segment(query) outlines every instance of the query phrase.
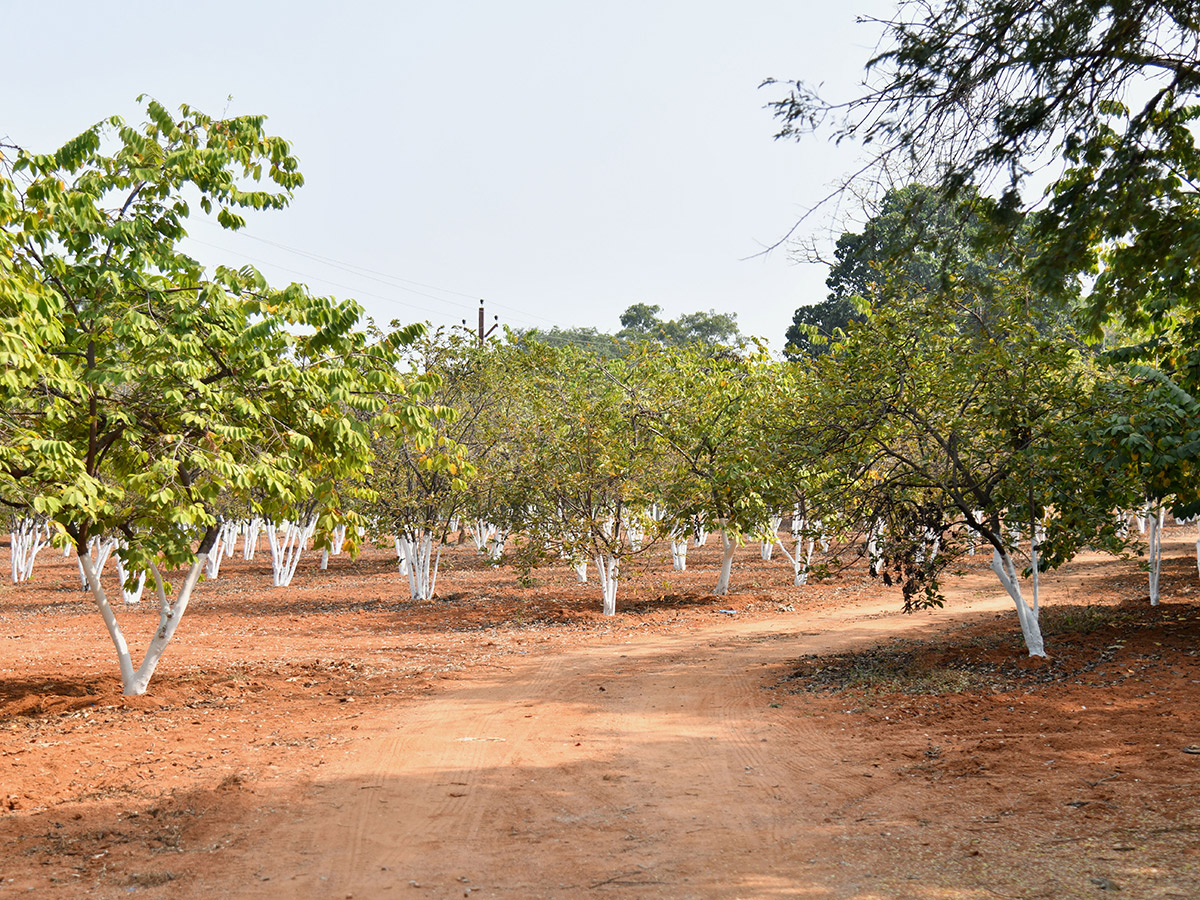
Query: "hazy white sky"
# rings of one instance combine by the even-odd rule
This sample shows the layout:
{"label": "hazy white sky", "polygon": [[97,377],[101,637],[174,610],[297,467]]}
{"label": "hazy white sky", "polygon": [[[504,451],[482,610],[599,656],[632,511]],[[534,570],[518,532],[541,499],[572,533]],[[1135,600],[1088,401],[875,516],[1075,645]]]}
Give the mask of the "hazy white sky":
{"label": "hazy white sky", "polygon": [[768,76],[824,82],[833,94],[851,94],[878,35],[871,26],[854,24],[858,13],[886,14],[895,3],[877,0],[842,3],[773,0],[574,3],[548,0],[384,2],[46,2],[4,5],[6,91],[0,99],[0,135],[31,150],[50,150],[107,114],[142,121],[134,97],[145,92],[171,107],[185,102],[213,114],[266,113],[270,130],[292,141],[307,181],[288,211],[255,215],[246,231],[232,235],[197,217],[190,228],[193,254],[207,263],[256,264],[274,284],[301,280],[316,292],[356,298],[379,321],[474,322],[479,297],[511,327],[591,326],[616,331],[620,313],[635,301],[659,304],[667,317],[702,309],[737,313],[743,332],[765,336],[777,350],[795,307],[825,298],[823,269],[795,263],[785,250],[747,260],[780,237],[855,161],[854,151],[815,140],[804,144],[773,142],[775,123],[763,104],[780,94],[757,87]]}

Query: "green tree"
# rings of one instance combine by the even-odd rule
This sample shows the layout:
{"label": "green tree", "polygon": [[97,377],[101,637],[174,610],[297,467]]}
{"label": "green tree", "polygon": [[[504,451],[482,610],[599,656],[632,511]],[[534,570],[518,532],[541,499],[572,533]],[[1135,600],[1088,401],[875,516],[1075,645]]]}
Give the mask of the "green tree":
{"label": "green tree", "polygon": [[786,343],[785,356],[792,360],[818,356],[825,352],[830,342],[840,332],[844,332],[852,322],[861,321],[863,317],[849,298],[830,298],[816,304],[797,308],[792,321],[785,334]]}
{"label": "green tree", "polygon": [[533,329],[510,332],[510,340],[529,342],[534,341],[552,347],[575,346],[604,358],[616,358],[624,352],[624,343],[614,335],[602,332],[594,327],[561,328],[557,326],[547,330]]}
{"label": "green tree", "polygon": [[[797,136],[829,127],[836,138],[860,139],[876,153],[867,172],[888,180],[928,180],[950,195],[975,189],[998,197],[989,219],[1002,230],[1028,229],[1027,276],[1042,295],[1072,293],[1087,275],[1083,325],[1090,338],[1102,338],[1105,326],[1120,320],[1127,328],[1139,361],[1154,367],[1194,397],[1200,387],[1200,227],[1195,186],[1200,176],[1200,151],[1195,138],[1200,96],[1200,10],[1194,0],[1087,0],[1046,4],[1034,0],[952,0],[901,4],[897,17],[885,23],[881,49],[868,64],[868,91],[846,103],[828,103],[801,81],[773,104],[782,123],[781,136]],[[1047,192],[1030,176],[1050,168],[1052,182]],[[1022,212],[1040,204],[1041,213],[1029,222]],[[1179,483],[1178,496],[1194,497],[1194,489]]]}
{"label": "green tree", "polygon": [[629,360],[637,376],[626,385],[631,398],[639,405],[637,420],[640,427],[656,435],[664,452],[671,458],[665,483],[659,485],[654,498],[663,505],[676,531],[682,531],[698,516],[719,528],[724,551],[714,594],[728,594],[734,550],[746,537],[765,536],[772,513],[779,508],[781,491],[770,480],[769,452],[778,435],[771,432],[778,371],[762,350],[752,358],[712,354],[696,343],[679,347],[644,347]]}
{"label": "green tree", "polygon": [[592,559],[598,571],[605,615],[614,615],[622,562],[634,551],[629,533],[630,518],[649,505],[652,495],[647,477],[658,451],[652,435],[634,424],[639,411],[626,392],[631,375],[624,360],[607,361],[571,348],[542,351],[526,360],[536,366],[529,374],[529,406],[522,438],[520,482],[524,495],[522,528],[539,547],[554,548],[572,563]]}
{"label": "green tree", "polygon": [[[142,694],[177,627],[218,533],[216,509],[224,496],[254,496],[265,513],[277,515],[316,500],[324,530],[343,516],[341,483],[369,464],[368,433],[359,416],[373,414],[382,422],[419,434],[427,427],[427,412],[403,394],[394,369],[397,348],[420,332],[410,327],[377,340],[356,329],[362,311],[356,304],[312,296],[301,286],[272,290],[255,270],[218,268],[211,275],[179,249],[192,202],[233,230],[243,225],[239,209],[282,209],[303,180],[286,141],[266,134],[262,116],[214,119],[186,106],[176,116],[149,100],[146,123],[135,128],[114,117],[88,129],[51,155],[15,150],[0,172],[0,235],[7,276],[0,284],[7,336],[20,329],[18,345],[4,347],[15,364],[0,383],[0,498],[7,506],[48,516],[73,545],[118,655],[124,692]],[[100,535],[121,535],[128,569],[151,569],[158,589],[161,619],[140,666],[135,669],[124,634],[91,563],[88,541]],[[182,566],[188,570],[176,594],[158,572]],[[249,189],[265,178],[270,189]]]}
{"label": "green tree", "polygon": [[[941,189],[918,184],[888,190],[877,211],[859,232],[845,232],[837,242],[833,262],[826,283],[830,290],[826,303],[798,309],[786,338],[795,349],[792,356],[819,355],[827,344],[812,340],[814,326],[818,337],[828,339],[836,328],[844,329],[849,322],[864,318],[854,307],[854,298],[870,303],[886,302],[888,291],[917,292],[928,296],[967,291],[985,297],[1001,289],[1011,276],[1006,260],[1010,258],[1009,246],[990,242],[996,235],[987,215],[992,205],[969,189],[949,198]],[[1053,321],[1063,318],[1063,305],[1039,294],[1036,305]],[[1028,243],[1027,229],[1020,230],[1009,243]]]}
{"label": "green tree", "polygon": [[634,344],[647,341],[655,341],[670,346],[685,346],[689,344],[699,344],[712,349],[723,348],[738,349],[746,343],[738,328],[736,313],[718,313],[714,310],[686,313],[673,320],[662,320],[658,315],[661,310],[660,306],[638,303],[630,306],[621,316],[622,329],[617,334],[617,338]]}
{"label": "green tree", "polygon": [[[822,470],[820,506],[837,508],[874,538],[882,537],[883,576],[902,585],[907,610],[941,603],[940,584],[945,572],[979,540],[993,549],[993,569],[1014,601],[1030,655],[1045,655],[1038,617],[1038,572],[1061,564],[1084,546],[1116,547],[1119,542],[1112,510],[1131,501],[1130,482],[1081,452],[1111,409],[1111,395],[1097,390],[1103,376],[1069,333],[1048,334],[1029,316],[1026,289],[1016,283],[991,298],[986,316],[977,311],[978,298],[915,295],[905,304],[895,292],[888,303],[873,308],[867,321],[852,326],[846,340],[815,363],[811,402],[794,435],[796,468]],[[1022,592],[1019,574],[1026,562],[1033,579],[1031,600]]]}

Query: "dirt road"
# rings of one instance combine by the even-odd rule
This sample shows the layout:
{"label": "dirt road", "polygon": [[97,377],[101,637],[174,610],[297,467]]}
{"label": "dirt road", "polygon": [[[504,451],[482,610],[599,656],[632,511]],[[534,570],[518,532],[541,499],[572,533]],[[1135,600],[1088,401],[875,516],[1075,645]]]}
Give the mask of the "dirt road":
{"label": "dirt road", "polygon": [[[1030,664],[1021,652],[1015,614],[983,558],[952,582],[946,611],[904,616],[895,593],[853,574],[803,588],[790,587],[790,573],[745,547],[738,572],[747,592],[720,599],[703,594],[720,552],[712,547],[696,572],[672,573],[666,560],[632,571],[620,615],[606,619],[570,571],[546,573],[532,590],[461,548],[443,573],[447,595],[436,603],[397,603],[395,566],[385,549],[310,572],[286,595],[271,590],[266,564],[228,560],[146,698],[122,698],[105,641],[70,560],[49,558],[38,582],[8,589],[0,613],[0,895],[205,900],[212,898],[524,898],[762,900],[1090,900],[1111,889],[1136,900],[1193,900],[1200,895],[1200,694],[1200,609],[1191,530],[1177,529],[1164,575],[1165,605],[1148,607],[1144,574],[1125,561],[1086,555],[1043,585],[1050,662]],[[808,693],[792,693],[798,657],[853,647],[864,655],[802,663]],[[153,611],[123,610],[130,631],[153,631]],[[938,631],[927,645],[886,640]]]}
{"label": "dirt road", "polygon": [[[217,896],[566,898],[571,897],[779,898],[897,896],[882,885],[906,878],[900,865],[905,832],[921,828],[912,818],[882,826],[886,872],[869,871],[834,823],[893,781],[847,744],[835,719],[805,715],[802,698],[772,692],[788,661],[804,653],[835,650],[946,621],[948,612],[899,617],[893,605],[839,610],[802,623],[793,615],[730,625],[702,636],[658,636],[516,660],[509,666],[471,672],[427,701],[360,724],[357,739],[321,772],[302,806],[264,826],[234,869],[195,883],[196,894]],[[954,616],[1006,608],[1007,600],[993,596],[955,607]],[[886,862],[888,842],[895,845],[895,859]]]}

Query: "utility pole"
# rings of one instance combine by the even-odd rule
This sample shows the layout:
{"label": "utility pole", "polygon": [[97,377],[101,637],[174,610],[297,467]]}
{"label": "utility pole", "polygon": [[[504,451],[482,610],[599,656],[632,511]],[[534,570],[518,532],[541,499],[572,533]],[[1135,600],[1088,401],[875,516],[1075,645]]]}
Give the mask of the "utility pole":
{"label": "utility pole", "polygon": [[[485,315],[484,300],[480,299],[480,304],[478,312],[478,325],[477,336],[478,344],[481,349],[484,346],[486,339],[492,335],[498,327],[498,315],[493,315],[493,325],[485,330]],[[465,327],[468,321],[463,319],[462,322]]]}

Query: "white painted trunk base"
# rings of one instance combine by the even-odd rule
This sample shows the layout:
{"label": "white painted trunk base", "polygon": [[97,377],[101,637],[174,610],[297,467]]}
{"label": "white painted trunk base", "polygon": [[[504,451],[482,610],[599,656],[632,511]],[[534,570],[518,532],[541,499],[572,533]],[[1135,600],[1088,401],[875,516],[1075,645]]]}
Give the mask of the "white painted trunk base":
{"label": "white painted trunk base", "polygon": [[1149,553],[1149,586],[1150,602],[1153,607],[1160,604],[1160,593],[1159,588],[1162,552],[1162,530],[1165,520],[1166,509],[1161,507],[1156,509],[1149,509],[1147,517]]}
{"label": "white painted trunk base", "polygon": [[674,570],[682,572],[686,571],[688,546],[688,540],[686,536],[673,536],[671,542],[671,547],[672,563]]}
{"label": "white painted trunk base", "polygon": [[790,552],[783,542],[779,541],[780,548],[792,564],[794,575],[794,586],[802,586],[806,584],[811,561],[817,542],[815,538],[805,537],[801,531],[794,534],[795,543],[794,552]]}
{"label": "white painted trunk base", "polygon": [[723,552],[718,582],[714,591],[714,595],[723,596],[727,595],[729,588],[733,558],[736,547],[736,543],[729,535],[727,530],[722,526],[720,533],[722,542]]}
{"label": "white painted trunk base", "polygon": [[[96,536],[88,541],[88,556],[92,563],[92,566],[98,577],[102,575],[108,559],[117,544],[117,539],[113,538],[102,539]],[[77,557],[80,573],[82,590],[89,590],[89,580],[81,559]]]}
{"label": "white painted trunk base", "polygon": [[31,577],[36,556],[50,540],[50,525],[30,518],[22,518],[17,524],[15,529],[10,532],[11,568],[13,583],[22,583]]}
{"label": "white painted trunk base", "polygon": [[609,616],[615,615],[619,573],[619,559],[611,554],[602,553],[597,555],[594,561],[597,571],[602,593],[602,610],[604,615]]}
{"label": "white painted trunk base", "polygon": [[253,518],[242,523],[243,527],[243,558],[248,561],[253,560],[257,546],[258,540],[263,529],[263,520],[260,518]]}
{"label": "white painted trunk base", "polygon": [[94,565],[90,553],[77,554],[80,567],[84,572],[90,589],[117,652],[124,694],[132,696],[144,694],[162,655],[170,641],[185,611],[194,588],[205,566],[207,553],[199,554],[185,578],[174,604],[168,601],[160,574],[156,567],[152,567],[160,608],[159,624],[138,669],[134,669],[128,645],[101,583],[100,576]]}
{"label": "white painted trunk base", "polygon": [[493,528],[493,532],[489,539],[488,550],[488,558],[494,562],[498,562],[502,559],[508,534],[507,530],[497,528]]}
{"label": "white painted trunk base", "polygon": [[134,579],[134,588],[128,586],[130,571],[126,568],[122,554],[123,545],[119,545],[113,552],[113,557],[121,587],[124,602],[131,605],[140,603],[144,589],[147,575],[145,569],[137,573]]}
{"label": "white painted trunk base", "polygon": [[1036,554],[1032,562],[1034,603],[1032,607],[1026,603],[1021,593],[1019,573],[1011,557],[1006,553],[993,549],[992,569],[995,573],[1015,604],[1023,636],[1030,656],[1046,657],[1040,628],[1038,602],[1038,576]]}
{"label": "white painted trunk base", "polygon": [[474,544],[480,553],[485,553],[489,542],[496,530],[495,526],[488,523],[482,519],[477,519],[472,522],[470,529],[470,535]]}
{"label": "white painted trunk base", "polygon": [[[272,556],[272,566],[273,586],[278,587],[289,586],[308,541],[316,527],[316,517],[312,517],[308,522],[302,525],[285,521],[279,529],[269,522],[265,529]],[[284,531],[281,539],[279,534],[280,530]]]}
{"label": "white painted trunk base", "polygon": [[414,540],[406,536],[397,537],[397,543],[408,563],[407,575],[409,583],[411,596],[414,601],[432,600],[435,591],[441,548],[440,543],[434,555],[432,532],[422,530]]}

